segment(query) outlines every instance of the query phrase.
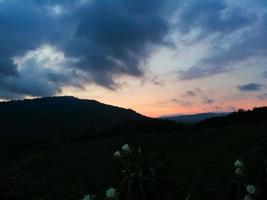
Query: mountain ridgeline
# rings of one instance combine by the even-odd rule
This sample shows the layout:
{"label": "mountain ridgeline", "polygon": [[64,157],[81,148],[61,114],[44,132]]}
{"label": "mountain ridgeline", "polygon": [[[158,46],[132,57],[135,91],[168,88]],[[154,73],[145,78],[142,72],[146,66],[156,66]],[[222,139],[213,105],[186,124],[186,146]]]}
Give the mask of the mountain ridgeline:
{"label": "mountain ridgeline", "polygon": [[10,133],[17,135],[43,135],[50,134],[54,135],[61,134],[85,134],[94,135],[97,133],[117,134],[132,133],[152,133],[179,132],[188,129],[210,128],[220,126],[219,127],[239,124],[263,122],[267,120],[267,107],[257,108],[247,111],[241,110],[231,113],[203,113],[195,115],[189,115],[169,117],[165,117],[158,119],[146,117],[132,110],[105,104],[99,102],[94,100],[84,100],[69,96],[64,96],[60,97],[47,97],[28,100],[21,100],[4,102],[0,102],[0,135],[10,135]]}
{"label": "mountain ridgeline", "polygon": [[2,160],[17,158],[32,154],[34,152],[38,152],[51,147],[67,143],[77,142],[95,139],[99,139],[115,135],[129,135],[133,133],[163,133],[170,131],[178,130],[180,125],[173,121],[150,118],[142,115],[130,109],[126,109],[101,103],[94,100],[84,100],[73,97],[65,96],[61,97],[48,97],[26,100],[9,101],[0,103],[0,164]]}
{"label": "mountain ridgeline", "polygon": [[104,104],[93,100],[84,100],[73,97],[65,96],[61,97],[48,97],[29,100],[23,100],[4,102],[0,102],[0,133],[22,133],[20,134],[39,132],[37,133],[76,132],[88,132],[101,131],[110,128],[128,120],[137,120],[148,119],[148,118],[131,110]]}
{"label": "mountain ridgeline", "polygon": [[[267,155],[267,107],[257,108],[247,111],[241,110],[227,115],[209,118],[197,123],[178,123],[172,120],[148,118],[131,110],[103,104],[93,100],[83,100],[72,97],[48,97],[39,99],[4,102],[0,103],[0,197],[1,189],[18,198],[0,198],[3,199],[33,200],[40,199],[80,199],[85,191],[102,192],[104,183],[109,183],[113,176],[114,162],[112,155],[124,144],[128,143],[135,147],[142,147],[142,151],[151,157],[159,156],[159,160],[170,161],[170,171],[174,180],[179,180],[179,184],[186,186],[187,191],[196,190],[204,185],[216,185],[221,183],[225,185],[232,164],[240,155],[256,164],[255,159],[264,160]],[[1,177],[14,177],[14,185],[8,186],[9,182],[1,184]],[[182,190],[181,198],[174,199],[184,199],[185,195]],[[54,194],[51,198],[47,194]],[[207,200],[209,198],[195,198]]]}
{"label": "mountain ridgeline", "polygon": [[231,113],[224,112],[220,112],[216,113],[211,112],[209,113],[202,113],[190,115],[185,115],[169,116],[165,116],[161,118],[163,119],[167,119],[175,121],[179,123],[197,123],[204,120],[216,117],[225,116]]}

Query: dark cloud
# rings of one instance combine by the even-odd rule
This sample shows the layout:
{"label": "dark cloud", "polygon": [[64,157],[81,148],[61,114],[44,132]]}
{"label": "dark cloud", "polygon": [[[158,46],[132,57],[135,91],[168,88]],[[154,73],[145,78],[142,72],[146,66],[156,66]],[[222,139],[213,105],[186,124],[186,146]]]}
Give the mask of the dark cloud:
{"label": "dark cloud", "polygon": [[215,102],[215,100],[207,96],[206,93],[199,88],[196,88],[192,90],[188,90],[185,95],[185,96],[190,97],[198,98],[200,102],[201,101],[204,104],[211,104]]}
{"label": "dark cloud", "polygon": [[257,91],[262,89],[263,85],[256,83],[250,83],[246,84],[237,86],[240,91]]}
{"label": "dark cloud", "polygon": [[[36,49],[41,45],[45,43],[53,43],[60,40],[62,36],[62,32],[64,25],[57,19],[53,19],[46,13],[44,8],[38,6],[33,1],[29,0],[30,1],[2,1],[0,8],[0,42],[1,46],[0,63],[0,98],[20,98],[26,95],[35,96],[45,96],[52,95],[60,91],[60,86],[50,82],[45,76],[39,77],[40,74],[35,74],[36,71],[41,70],[38,68],[34,68],[34,63],[29,62],[27,67],[21,71],[19,70],[17,65],[14,61],[14,57],[22,56],[26,54],[28,51]],[[61,74],[57,74],[57,76],[61,76]]]}
{"label": "dark cloud", "polygon": [[214,103],[214,100],[210,98],[205,96],[204,98],[203,96],[203,103],[206,104],[210,104]]}
{"label": "dark cloud", "polygon": [[5,76],[12,76],[17,75],[16,66],[11,60],[6,58],[2,58],[2,60],[0,60],[0,75]]}
{"label": "dark cloud", "polygon": [[[265,58],[267,55],[266,41],[267,29],[267,15],[263,13],[267,11],[267,4],[263,4],[261,8],[249,11],[243,8],[234,6],[221,0],[207,0],[203,1],[192,0],[182,9],[179,22],[180,26],[179,27],[182,33],[188,34],[189,32],[198,30],[199,34],[192,40],[194,41],[206,39],[209,43],[210,48],[213,49],[213,53],[202,59],[196,64],[188,69],[179,72],[179,76],[181,80],[194,79],[209,76],[214,74],[223,73],[231,70],[240,62],[250,58],[259,57]],[[256,1],[254,5],[259,6],[259,1]],[[259,10],[265,10],[264,12],[260,12]]]}
{"label": "dark cloud", "polygon": [[267,78],[267,71],[265,72],[263,72],[263,77],[266,78]]}
{"label": "dark cloud", "polygon": [[212,104],[216,101],[215,100],[207,96],[206,93],[199,88],[194,88],[194,89],[186,91],[187,92],[183,95],[183,99],[173,98],[172,101],[173,102],[177,103],[182,106],[186,107],[190,107],[196,105],[197,103],[206,104]]}
{"label": "dark cloud", "polygon": [[84,7],[79,14],[79,21],[76,34],[76,38],[83,38],[83,44],[82,49],[79,43],[72,44],[68,49],[71,50],[70,55],[74,54],[82,58],[78,66],[92,74],[94,81],[101,85],[114,88],[116,85],[113,81],[112,75],[116,74],[125,74],[135,76],[141,76],[143,72],[143,63],[150,53],[154,45],[165,45],[165,37],[169,30],[169,24],[166,18],[166,13],[163,13],[167,1],[162,0],[157,2],[147,1],[121,1],[102,0],[91,3],[89,7]]}
{"label": "dark cloud", "polygon": [[186,96],[192,97],[196,96],[196,93],[190,90],[188,90],[185,95]]}
{"label": "dark cloud", "polygon": [[148,83],[152,83],[154,85],[159,86],[163,86],[164,84],[164,83],[160,78],[158,75],[147,74],[145,77],[144,76],[140,83],[140,87],[141,85],[142,87],[146,84]]}
{"label": "dark cloud", "polygon": [[[68,0],[35,0],[21,1],[15,0],[1,2],[0,11],[0,39],[1,49],[0,60],[1,92],[0,97],[14,97],[27,95],[38,96],[43,96],[56,94],[64,85],[80,85],[80,79],[85,82],[89,82],[98,84],[107,88],[115,90],[118,86],[114,78],[121,75],[142,76],[144,72],[144,63],[155,46],[162,45],[167,45],[166,37],[170,30],[169,18],[174,10],[175,5],[173,1],[167,0],[151,1],[131,0],[98,0],[81,3],[81,1]],[[67,63],[65,67],[69,73],[54,72],[52,73],[43,69],[42,72],[42,83],[38,77],[30,77],[20,73],[17,65],[13,63],[14,57],[25,55],[28,51],[36,49],[45,44],[56,46],[58,50],[64,53],[67,58],[74,58],[78,61],[74,63]],[[17,85],[12,83],[20,81],[24,84]]]}
{"label": "dark cloud", "polygon": [[179,71],[179,75],[178,76],[180,80],[188,80],[200,78],[215,74],[221,73],[224,72],[229,71],[229,67],[219,67],[218,65],[214,65],[206,64],[202,63],[204,64],[199,64],[191,67],[187,70],[183,70]]}
{"label": "dark cloud", "polygon": [[230,8],[225,1],[221,0],[201,0],[203,1],[195,0],[184,1],[184,5],[180,12],[178,25],[181,32],[187,34],[191,31],[195,29],[201,29],[201,37],[197,37],[200,39],[204,39],[207,34],[212,34],[215,32],[222,33],[226,33],[231,32],[247,25],[251,23],[254,17],[248,15],[239,9]]}

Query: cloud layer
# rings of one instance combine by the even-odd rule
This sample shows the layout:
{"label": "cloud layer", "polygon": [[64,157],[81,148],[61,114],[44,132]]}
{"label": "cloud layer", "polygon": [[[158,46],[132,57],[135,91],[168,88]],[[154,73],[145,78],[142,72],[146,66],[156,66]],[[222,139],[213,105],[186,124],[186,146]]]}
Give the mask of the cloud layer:
{"label": "cloud layer", "polygon": [[196,1],[198,0],[189,0],[181,11],[179,17],[180,32],[183,34],[195,33],[193,38],[188,38],[189,41],[194,42],[205,40],[212,52],[207,56],[198,61],[197,63],[186,70],[183,70],[179,72],[180,79],[184,80],[201,78],[216,74],[223,73],[232,70],[235,66],[244,61],[255,58],[258,59],[262,58],[265,59],[267,55],[267,45],[266,41],[267,31],[267,5],[261,0],[257,0],[252,2],[248,1],[237,1],[236,4],[232,1],[212,0]]}
{"label": "cloud layer", "polygon": [[[152,1],[130,0],[103,0],[91,1],[57,0],[53,1],[47,0],[7,1],[5,0],[0,2],[0,42],[1,46],[0,63],[0,98],[7,98],[18,97],[27,95],[36,96],[40,96],[53,95],[60,91],[63,86],[70,85],[74,86],[78,85],[82,82],[91,82],[114,90],[117,86],[115,77],[122,75],[138,76],[142,76],[145,61],[156,46],[168,45],[166,38],[170,30],[169,18],[174,9],[174,4],[167,0]],[[23,58],[31,51],[38,52],[45,45],[55,49],[63,54],[66,59],[62,62],[60,67],[65,70],[46,69],[42,64],[37,62],[38,58],[32,58],[33,63],[25,62],[20,66],[13,60],[17,57]],[[75,62],[66,62],[70,60],[75,60]]]}
{"label": "cloud layer", "polygon": [[239,85],[238,88],[240,91],[258,91],[262,89],[263,87],[263,85],[256,83],[247,83],[249,84]]}
{"label": "cloud layer", "polygon": [[[196,79],[230,71],[244,61],[267,60],[267,4],[265,0],[240,0],[236,1],[224,0],[136,0],[30,0],[23,1],[15,0],[1,0],[0,5],[0,99],[21,98],[27,96],[48,96],[57,94],[66,86],[72,86],[81,88],[88,83],[96,84],[111,90],[116,90],[119,86],[116,78],[124,75],[144,78],[146,64],[152,53],[159,47],[179,48],[179,44],[173,42],[178,41],[190,46],[199,43],[204,43],[210,50],[208,54],[201,58],[197,62],[178,71],[180,79],[185,80]],[[193,97],[198,95],[195,91],[190,91],[187,95]],[[207,104],[212,104],[212,99],[201,98]],[[162,85],[154,77],[152,81],[157,85]],[[246,90],[246,86],[240,86],[240,90]]]}

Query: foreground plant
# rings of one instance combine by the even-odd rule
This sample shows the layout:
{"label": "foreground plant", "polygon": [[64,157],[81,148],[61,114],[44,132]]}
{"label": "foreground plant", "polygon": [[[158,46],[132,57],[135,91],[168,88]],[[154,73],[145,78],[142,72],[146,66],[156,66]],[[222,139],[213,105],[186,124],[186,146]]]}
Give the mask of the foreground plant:
{"label": "foreground plant", "polygon": [[93,195],[87,194],[87,196],[86,194],[82,200],[95,200],[95,196]]}
{"label": "foreground plant", "polygon": [[259,171],[257,172],[250,172],[248,168],[243,161],[237,160],[234,164],[234,169],[235,175],[234,179],[230,181],[228,185],[220,190],[219,189],[219,193],[220,195],[215,199],[226,200],[256,200],[267,199],[267,165],[265,161]]}
{"label": "foreground plant", "polygon": [[113,199],[114,200],[118,198],[118,193],[115,188],[112,187],[107,190],[106,191],[106,198],[109,199]]}
{"label": "foreground plant", "polygon": [[17,188],[15,182],[16,184],[17,175],[10,177],[0,177],[0,199],[2,200],[15,199],[19,198],[19,194],[16,192],[15,192]]}
{"label": "foreground plant", "polygon": [[166,161],[165,163],[154,160],[152,155],[146,156],[143,153],[141,147],[135,148],[128,144],[124,144],[119,152],[114,154],[115,160],[119,163],[121,175],[120,182],[118,186],[119,190],[119,198],[126,200],[148,200],[152,199],[157,200],[162,200],[169,199],[175,186],[174,183],[173,178],[165,175],[166,169]]}
{"label": "foreground plant", "polygon": [[[119,172],[111,184],[112,187],[109,188],[103,193],[104,197],[98,200],[174,200],[178,200],[177,193],[176,194],[178,187],[176,186],[173,178],[165,174],[166,170],[166,163],[158,161],[154,156],[148,155],[150,156],[144,155],[142,150],[140,147],[136,148],[128,144],[124,144],[120,150],[115,151],[113,155],[116,163],[119,164]],[[233,177],[226,186],[218,189],[212,190],[213,194],[203,198],[203,196],[199,197],[193,193],[189,193],[182,199],[189,200],[203,200],[201,199],[210,200],[257,200],[266,199],[267,195],[267,162],[264,163],[256,176],[250,172],[246,164],[243,160],[239,159],[233,163]],[[81,200],[96,200],[95,196],[87,195]],[[251,179],[251,177],[258,177],[255,179]],[[209,188],[205,188],[208,190],[203,189],[209,192]]]}

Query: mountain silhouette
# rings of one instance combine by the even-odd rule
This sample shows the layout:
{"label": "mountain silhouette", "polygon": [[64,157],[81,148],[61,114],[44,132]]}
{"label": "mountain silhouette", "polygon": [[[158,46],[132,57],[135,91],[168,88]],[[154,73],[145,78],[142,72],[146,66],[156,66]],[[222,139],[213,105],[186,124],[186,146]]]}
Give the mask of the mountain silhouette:
{"label": "mountain silhouette", "polygon": [[84,100],[69,96],[62,96],[58,97],[47,97],[28,100],[22,100],[3,102],[0,103],[0,132],[3,133],[14,132],[26,133],[41,132],[45,133],[68,132],[85,132],[103,130],[117,125],[128,120],[137,120],[146,119],[148,118],[130,109],[126,109],[101,103],[94,100]]}
{"label": "mountain silhouette", "polygon": [[175,121],[181,123],[196,123],[201,121],[204,120],[215,117],[225,116],[226,115],[230,113],[224,112],[219,112],[217,113],[211,112],[209,113],[201,113],[189,115],[185,115],[169,116],[165,116],[161,118],[166,119],[167,119]]}

